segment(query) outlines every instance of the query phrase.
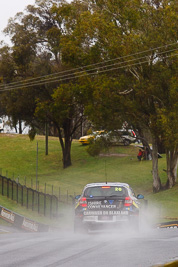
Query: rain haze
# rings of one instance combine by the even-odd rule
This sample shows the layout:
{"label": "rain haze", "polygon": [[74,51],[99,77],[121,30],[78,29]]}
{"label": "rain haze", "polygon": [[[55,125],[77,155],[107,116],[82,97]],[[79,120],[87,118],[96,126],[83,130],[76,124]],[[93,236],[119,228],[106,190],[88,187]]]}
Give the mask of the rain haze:
{"label": "rain haze", "polygon": [[[129,267],[150,267],[170,261],[178,260],[178,228],[174,227],[162,229],[154,226],[156,219],[160,216],[162,211],[160,207],[152,206],[150,203],[145,212],[142,212],[140,218],[140,230],[138,231],[124,227],[120,228],[116,231],[109,229],[98,231],[92,230],[87,233],[74,233],[74,207],[69,207],[61,212],[57,220],[58,226],[50,227],[48,232],[26,232],[12,226],[7,226],[0,221],[0,267],[11,266],[15,267],[18,266],[35,266],[45,266],[56,267],[60,266],[69,267]],[[19,12],[23,12],[28,5],[34,5],[36,0],[1,0],[0,17],[1,17],[0,30],[0,41],[10,44],[10,39],[4,35],[3,30],[7,25],[9,19],[14,17]],[[3,133],[7,133],[12,129],[6,128]],[[7,211],[5,216],[10,216]]]}

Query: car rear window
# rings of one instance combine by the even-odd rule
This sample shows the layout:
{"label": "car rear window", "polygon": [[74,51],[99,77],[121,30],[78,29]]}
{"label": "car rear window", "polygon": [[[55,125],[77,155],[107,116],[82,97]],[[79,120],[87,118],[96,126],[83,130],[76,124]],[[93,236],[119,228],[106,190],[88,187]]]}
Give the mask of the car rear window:
{"label": "car rear window", "polygon": [[108,186],[106,185],[104,186],[90,187],[85,189],[84,196],[87,197],[91,197],[89,198],[96,197],[113,197],[124,197],[128,196],[128,192],[126,188],[121,186]]}

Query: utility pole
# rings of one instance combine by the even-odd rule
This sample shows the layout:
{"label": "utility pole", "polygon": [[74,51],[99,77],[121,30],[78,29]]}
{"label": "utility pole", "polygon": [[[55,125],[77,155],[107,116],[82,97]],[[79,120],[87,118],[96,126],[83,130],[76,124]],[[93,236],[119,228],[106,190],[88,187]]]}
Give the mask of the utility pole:
{"label": "utility pole", "polygon": [[38,176],[38,140],[37,142],[37,146],[36,159],[36,192],[37,190]]}
{"label": "utility pole", "polygon": [[45,155],[48,155],[48,134],[49,136],[48,123],[46,119],[45,126]]}

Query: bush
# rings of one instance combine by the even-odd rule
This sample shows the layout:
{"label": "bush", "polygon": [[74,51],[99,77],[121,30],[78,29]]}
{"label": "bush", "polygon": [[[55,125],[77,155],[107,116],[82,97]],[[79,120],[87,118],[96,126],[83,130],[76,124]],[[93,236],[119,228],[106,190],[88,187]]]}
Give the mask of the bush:
{"label": "bush", "polygon": [[99,155],[102,151],[105,151],[109,149],[109,143],[106,139],[101,136],[101,137],[95,140],[92,139],[90,142],[90,143],[86,150],[87,150],[87,152],[90,156],[95,157]]}

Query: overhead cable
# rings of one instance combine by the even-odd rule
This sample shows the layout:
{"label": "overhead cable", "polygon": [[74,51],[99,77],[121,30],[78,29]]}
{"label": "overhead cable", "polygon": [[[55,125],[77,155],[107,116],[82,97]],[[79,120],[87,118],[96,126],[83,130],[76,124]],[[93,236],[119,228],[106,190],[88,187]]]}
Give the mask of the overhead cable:
{"label": "overhead cable", "polygon": [[[135,61],[142,60],[150,55],[146,55],[141,57],[133,59],[128,60],[123,62],[118,62],[113,64],[96,67],[92,69],[84,70],[82,70],[78,72],[69,73],[64,75],[59,76],[60,73],[58,73],[54,74],[54,77],[49,77],[53,75],[47,75],[31,79],[10,83],[7,85],[1,85],[0,87],[0,91],[14,90],[23,87],[30,87],[39,85],[47,83],[49,84],[50,83],[73,79],[79,77],[85,76],[88,75],[92,75],[109,71],[122,68],[126,68],[130,66],[134,66],[151,61],[149,59],[143,62],[143,61],[129,65],[126,63],[130,63]],[[165,51],[156,53],[157,56],[160,56],[166,53],[169,53],[174,51],[178,49],[172,49]],[[94,66],[104,63],[105,62],[101,62],[100,63],[89,65],[85,67]],[[119,65],[123,65],[124,63],[124,66],[112,68],[111,67]],[[140,52],[140,54],[145,52],[147,50]],[[111,60],[106,61],[110,63]],[[77,68],[73,70],[76,70],[80,68]],[[127,57],[128,57],[132,55],[128,55]],[[40,80],[38,79],[43,79],[44,80]],[[65,72],[61,72],[61,74],[63,73]],[[154,49],[159,49],[157,48],[156,48]],[[114,61],[116,60],[115,58]]]}

